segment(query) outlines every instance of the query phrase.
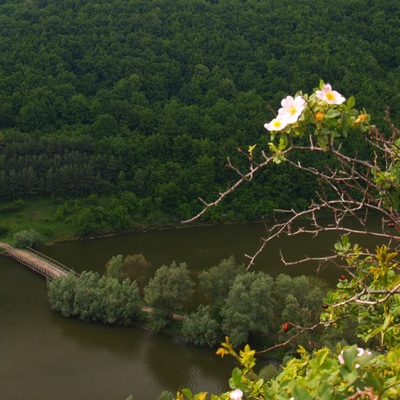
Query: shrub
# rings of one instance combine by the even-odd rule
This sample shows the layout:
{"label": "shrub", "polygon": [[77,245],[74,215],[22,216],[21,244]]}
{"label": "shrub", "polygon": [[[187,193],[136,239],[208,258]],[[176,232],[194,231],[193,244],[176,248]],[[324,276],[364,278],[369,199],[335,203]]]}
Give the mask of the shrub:
{"label": "shrub", "polygon": [[198,346],[206,346],[213,347],[219,343],[221,334],[220,325],[216,320],[212,318],[209,311],[210,307],[208,306],[200,306],[197,312],[190,314],[190,316],[183,321],[182,332],[185,337],[191,342]]}
{"label": "shrub", "polygon": [[18,248],[25,248],[30,247],[34,248],[39,246],[43,242],[39,233],[32,229],[30,230],[24,230],[14,234],[13,238],[14,242],[14,246]]}

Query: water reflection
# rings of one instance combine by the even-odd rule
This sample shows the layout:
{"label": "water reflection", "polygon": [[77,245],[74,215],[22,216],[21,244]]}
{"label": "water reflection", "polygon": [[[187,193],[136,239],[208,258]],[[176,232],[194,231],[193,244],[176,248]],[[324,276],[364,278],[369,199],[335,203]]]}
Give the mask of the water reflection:
{"label": "water reflection", "polygon": [[[244,254],[253,255],[262,242],[262,237],[266,235],[264,224],[244,224],[242,225],[222,226],[202,228],[188,228],[156,232],[136,233],[118,237],[66,243],[46,247],[42,250],[48,255],[74,268],[79,272],[87,269],[104,273],[105,265],[110,258],[118,254],[125,256],[129,254],[142,254],[151,262],[153,272],[163,264],[169,265],[172,261],[181,262],[186,262],[192,271],[199,271],[215,265],[224,258],[234,255],[238,262],[248,263],[248,259]],[[310,235],[305,235],[275,240],[267,245],[264,252],[257,258],[253,270],[261,270],[274,276],[280,273],[297,274],[315,274],[317,267],[314,262],[293,267],[285,267],[280,260],[280,249],[289,261],[310,256],[321,256],[326,254],[340,235],[334,232],[330,232],[313,239]],[[331,279],[333,273],[324,271],[320,275],[325,279]],[[338,274],[335,274],[335,282]]]}
{"label": "water reflection", "polygon": [[[220,359],[213,351],[198,348],[135,328],[126,328],[84,323],[78,320],[65,318],[51,311],[47,302],[46,283],[42,277],[6,257],[0,257],[0,311],[1,319],[0,342],[0,399],[81,400],[125,400],[131,392],[135,399],[154,399],[164,390],[176,391],[180,386],[190,386],[194,391],[207,390],[213,393],[224,391],[233,365],[230,359]],[[103,273],[106,262],[114,255],[142,253],[153,264],[153,271],[163,264],[169,264],[174,260],[187,263],[192,270],[199,271],[217,264],[220,260],[233,254],[239,262],[246,262],[245,254],[254,254],[265,232],[262,224],[244,225],[187,229],[141,233],[106,239],[65,243],[44,247],[43,252],[78,271],[91,270]],[[317,265],[304,265],[293,267],[284,267],[280,261],[279,248],[291,260],[311,256],[326,255],[340,234],[332,232],[313,239],[308,235],[276,240],[270,243],[257,261],[254,270],[262,270],[274,276],[282,272],[295,275],[304,274],[314,274]],[[321,271],[322,276],[333,284],[337,281],[338,272],[330,266]],[[372,248],[376,246],[376,239],[362,241]]]}
{"label": "water reflection", "polygon": [[[149,367],[158,378],[160,384],[167,388],[172,388],[171,382],[176,382],[175,369],[178,364],[180,372],[179,381],[179,387],[189,387],[195,391],[205,390],[203,384],[207,381],[207,386],[214,394],[228,389],[227,384],[233,365],[232,360],[223,360],[212,351],[205,351],[189,344],[185,344],[179,339],[171,340],[171,338],[165,336],[161,336],[161,340],[153,341],[146,349],[146,358]],[[221,376],[225,376],[225,380],[221,380]],[[217,375],[215,371],[219,371]]]}
{"label": "water reflection", "polygon": [[0,314],[2,318],[0,334],[0,399],[14,399],[31,398],[43,400],[85,400],[90,399],[103,400],[124,400],[132,393],[135,399],[156,399],[163,389],[174,392],[188,381],[195,388],[217,393],[225,389],[231,370],[230,361],[221,360],[210,350],[196,348],[163,336],[155,335],[137,328],[114,327],[87,323],[74,319],[65,318],[51,311],[47,301],[45,279],[6,257],[0,257],[0,267],[3,279],[0,280]]}

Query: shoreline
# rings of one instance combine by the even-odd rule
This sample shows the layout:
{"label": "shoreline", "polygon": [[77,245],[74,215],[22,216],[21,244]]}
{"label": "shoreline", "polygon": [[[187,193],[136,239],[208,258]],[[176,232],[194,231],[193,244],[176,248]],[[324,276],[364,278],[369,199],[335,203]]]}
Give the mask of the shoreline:
{"label": "shoreline", "polygon": [[107,233],[103,235],[99,235],[79,238],[79,237],[73,236],[70,238],[60,240],[56,240],[49,242],[44,242],[43,245],[48,246],[55,244],[78,241],[84,241],[100,239],[108,238],[127,235],[137,233],[143,233],[152,232],[173,230],[178,229],[183,229],[198,228],[235,225],[254,224],[265,224],[267,221],[251,221],[241,222],[227,221],[229,222],[211,223],[185,224],[154,226],[148,226],[141,228],[136,228],[126,231],[121,232]]}

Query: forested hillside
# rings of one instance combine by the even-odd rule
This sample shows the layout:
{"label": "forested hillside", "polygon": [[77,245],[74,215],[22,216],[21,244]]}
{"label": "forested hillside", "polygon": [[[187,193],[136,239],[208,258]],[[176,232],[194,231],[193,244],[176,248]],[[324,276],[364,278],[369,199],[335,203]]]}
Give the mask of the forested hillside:
{"label": "forested hillside", "polygon": [[[399,121],[400,85],[400,4],[392,0],[248,0],[62,0],[0,0],[0,200],[4,202],[45,198],[51,198],[60,204],[59,219],[66,215],[69,207],[65,200],[95,195],[114,196],[114,229],[126,228],[132,218],[141,223],[190,218],[201,206],[197,197],[211,199],[236,176],[225,165],[227,156],[244,169],[247,161],[237,150],[238,145],[246,152],[249,145],[267,142],[268,136],[262,126],[271,116],[268,105],[276,109],[282,96],[299,90],[310,91],[322,79],[344,94],[357,96],[358,107],[365,107],[374,115],[382,118],[386,107],[390,107],[394,122]],[[209,220],[251,220],[270,214],[274,207],[299,208],[307,204],[314,192],[314,183],[288,166],[280,166],[279,173],[272,168],[262,178],[240,190],[226,203],[208,215]],[[93,206],[85,211],[92,225],[102,210]],[[346,151],[364,151],[355,135]],[[90,233],[90,225],[81,231],[82,236]]]}

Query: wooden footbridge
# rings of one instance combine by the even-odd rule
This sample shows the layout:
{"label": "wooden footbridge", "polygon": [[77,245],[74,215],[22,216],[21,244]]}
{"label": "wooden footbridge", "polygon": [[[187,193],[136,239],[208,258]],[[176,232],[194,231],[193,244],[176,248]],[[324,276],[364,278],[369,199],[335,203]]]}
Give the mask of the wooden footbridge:
{"label": "wooden footbridge", "polygon": [[61,276],[64,276],[71,272],[77,275],[80,275],[66,266],[35,250],[30,248],[24,249],[17,249],[5,243],[0,242],[0,248],[3,248],[5,251],[5,255],[9,256],[34,271],[46,277],[46,279],[51,280]]}

